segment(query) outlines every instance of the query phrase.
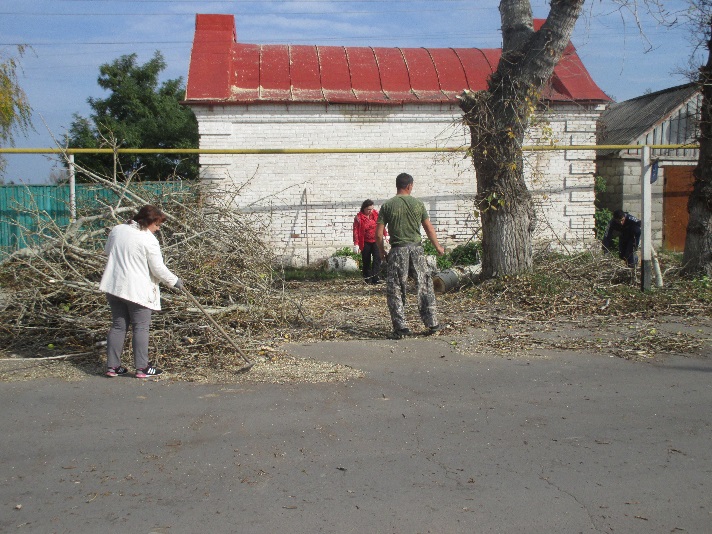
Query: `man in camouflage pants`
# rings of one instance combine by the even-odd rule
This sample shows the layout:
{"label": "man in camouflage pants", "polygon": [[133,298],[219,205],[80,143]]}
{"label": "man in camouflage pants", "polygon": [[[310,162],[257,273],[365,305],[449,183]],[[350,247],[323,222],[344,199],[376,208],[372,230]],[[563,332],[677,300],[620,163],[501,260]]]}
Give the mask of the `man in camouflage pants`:
{"label": "man in camouflage pants", "polygon": [[[439,254],[444,254],[444,249],[439,243],[435,231],[423,202],[411,196],[414,182],[412,176],[406,173],[400,173],[396,179],[397,194],[383,204],[379,213],[376,230],[376,240],[382,260],[387,260],[387,302],[393,325],[393,337],[398,340],[411,334],[406,322],[404,310],[406,295],[406,282],[409,274],[416,280],[419,314],[430,335],[442,329],[436,318],[436,304],[431,273],[427,269],[420,231],[421,226]],[[387,224],[390,237],[391,250],[387,255],[384,246],[384,231]]]}

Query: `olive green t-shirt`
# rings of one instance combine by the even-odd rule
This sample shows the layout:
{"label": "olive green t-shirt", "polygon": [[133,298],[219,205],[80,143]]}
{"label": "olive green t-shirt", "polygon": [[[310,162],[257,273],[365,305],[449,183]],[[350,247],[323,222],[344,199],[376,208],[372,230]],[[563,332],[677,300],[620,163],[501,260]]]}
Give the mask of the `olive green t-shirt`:
{"label": "olive green t-shirt", "polygon": [[396,195],[382,204],[378,219],[378,223],[387,225],[391,246],[395,246],[422,242],[420,230],[422,223],[430,218],[423,202],[410,195]]}

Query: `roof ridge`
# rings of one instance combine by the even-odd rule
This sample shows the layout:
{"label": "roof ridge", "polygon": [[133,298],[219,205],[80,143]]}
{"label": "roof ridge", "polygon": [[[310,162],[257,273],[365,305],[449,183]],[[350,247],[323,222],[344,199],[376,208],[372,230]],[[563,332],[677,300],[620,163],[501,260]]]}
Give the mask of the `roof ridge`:
{"label": "roof ridge", "polygon": [[688,82],[688,83],[648,93],[619,102],[615,102],[612,106],[637,101],[635,100],[647,99],[653,97],[660,96],[661,94],[670,93],[688,88],[689,87],[696,87],[698,82]]}

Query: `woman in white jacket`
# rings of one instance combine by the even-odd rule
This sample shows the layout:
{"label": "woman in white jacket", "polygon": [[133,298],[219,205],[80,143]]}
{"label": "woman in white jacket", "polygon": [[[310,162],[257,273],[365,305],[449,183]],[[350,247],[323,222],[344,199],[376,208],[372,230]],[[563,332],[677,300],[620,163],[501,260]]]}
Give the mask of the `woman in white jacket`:
{"label": "woman in white jacket", "polygon": [[132,327],[133,337],[132,346],[137,379],[161,374],[161,370],[151,365],[148,358],[149,330],[152,310],[161,310],[159,281],[176,288],[182,288],[182,281],[165,266],[158,241],[154,234],[167,217],[155,206],[146,205],[130,220],[113,228],[109,235],[105,248],[108,259],[100,284],[100,290],[105,291],[112,314],[112,324],[107,337],[107,376],[114,377],[129,372],[121,363],[121,356],[129,323]]}

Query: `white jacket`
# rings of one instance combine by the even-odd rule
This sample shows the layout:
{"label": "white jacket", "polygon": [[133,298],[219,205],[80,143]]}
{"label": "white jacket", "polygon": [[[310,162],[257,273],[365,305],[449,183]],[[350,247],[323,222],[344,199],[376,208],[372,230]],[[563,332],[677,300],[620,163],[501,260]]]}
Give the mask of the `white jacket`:
{"label": "white jacket", "polygon": [[138,224],[133,222],[115,226],[110,233],[105,248],[108,259],[99,287],[101,291],[138,304],[153,310],[160,310],[160,293],[158,282],[161,281],[170,286],[174,286],[178,279],[164,264],[158,240],[150,230],[141,230]]}

